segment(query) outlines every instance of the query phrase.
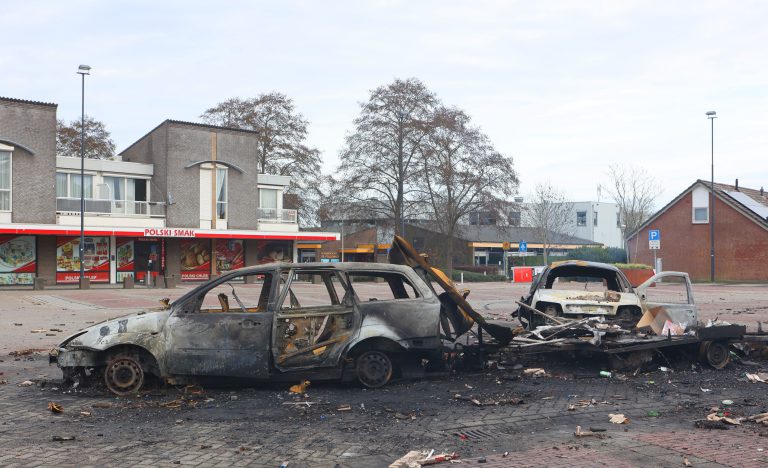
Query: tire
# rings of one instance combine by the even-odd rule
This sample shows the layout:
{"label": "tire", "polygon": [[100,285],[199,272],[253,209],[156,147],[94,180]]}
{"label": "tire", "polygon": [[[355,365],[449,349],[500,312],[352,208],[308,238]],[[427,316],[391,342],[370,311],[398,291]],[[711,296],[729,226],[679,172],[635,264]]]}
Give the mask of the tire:
{"label": "tire", "polygon": [[705,342],[701,344],[700,355],[701,359],[714,369],[723,369],[730,361],[730,352],[727,344],[720,342]]}
{"label": "tire", "polygon": [[363,386],[370,388],[379,388],[384,386],[390,381],[393,374],[393,365],[391,360],[387,354],[380,351],[373,350],[362,353],[356,360],[356,374],[358,379]]}
{"label": "tire", "polygon": [[124,396],[133,394],[137,392],[143,387],[145,379],[145,373],[138,359],[134,356],[123,354],[119,354],[110,358],[104,370],[104,380],[107,387],[113,394],[120,396]]}

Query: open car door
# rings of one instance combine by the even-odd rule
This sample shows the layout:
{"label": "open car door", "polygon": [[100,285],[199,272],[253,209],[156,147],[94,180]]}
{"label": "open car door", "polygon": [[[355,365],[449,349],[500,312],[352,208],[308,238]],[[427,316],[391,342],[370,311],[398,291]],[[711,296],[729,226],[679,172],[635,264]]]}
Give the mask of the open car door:
{"label": "open car door", "polygon": [[429,282],[434,281],[445,291],[438,295],[442,305],[441,313],[449,320],[456,336],[448,336],[454,340],[471,329],[475,322],[497,340],[503,344],[507,344],[513,337],[512,330],[503,326],[487,323],[481,314],[477,313],[466,300],[464,295],[455,286],[452,280],[440,270],[429,265],[425,257],[419,254],[403,237],[395,235],[389,254],[389,262],[393,264],[407,265],[413,268]]}
{"label": "open car door", "polygon": [[692,286],[687,272],[659,272],[634,289],[644,307],[644,315],[637,324],[638,328],[649,327],[658,335],[664,336],[671,335],[681,335],[697,324],[697,310],[694,302]]}

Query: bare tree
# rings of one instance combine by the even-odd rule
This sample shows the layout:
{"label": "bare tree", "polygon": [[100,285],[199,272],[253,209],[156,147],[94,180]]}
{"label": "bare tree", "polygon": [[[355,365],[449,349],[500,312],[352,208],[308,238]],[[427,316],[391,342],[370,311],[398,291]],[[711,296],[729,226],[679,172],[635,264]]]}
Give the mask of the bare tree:
{"label": "bare tree", "polygon": [[447,237],[446,254],[446,268],[451,276],[453,268],[453,239],[458,233],[459,223],[472,212],[482,209],[498,215],[506,205],[506,201],[514,192],[518,184],[518,179],[513,167],[512,158],[504,156],[496,150],[488,137],[479,128],[471,126],[471,119],[464,111],[454,108],[439,107],[434,114],[431,126],[422,146],[423,181],[424,200],[429,208],[429,215],[438,230]]}
{"label": "bare tree", "polygon": [[[84,138],[85,148],[84,155],[87,158],[98,159],[113,159],[115,152],[115,145],[110,136],[103,123],[85,115],[85,133]],[[56,154],[60,156],[80,157],[81,141],[81,120],[73,120],[70,124],[66,124],[63,120],[57,120],[56,147]]]}
{"label": "bare tree", "polygon": [[564,193],[553,187],[550,182],[537,184],[524,213],[527,224],[534,228],[543,245],[544,263],[548,264],[549,250],[552,244],[562,241],[564,236],[570,235],[572,223],[571,217],[573,212],[573,205],[567,199]]}
{"label": "bare tree", "polygon": [[[661,191],[661,185],[648,173],[644,169],[633,166],[623,166],[616,164],[611,164],[608,170],[609,184],[606,188],[614,201],[619,207],[624,236],[634,232],[650,217],[653,212],[655,200]],[[629,252],[626,253],[629,259]],[[626,237],[624,243],[626,244]]]}
{"label": "bare tree", "polygon": [[338,177],[339,195],[347,203],[362,206],[375,217],[392,220],[399,234],[405,218],[419,215],[416,186],[420,183],[419,175],[422,169],[419,159],[421,155],[419,149],[427,134],[429,123],[438,99],[417,79],[398,80],[373,90],[367,102],[361,104],[361,113],[354,121],[355,129],[346,139],[346,145],[342,151]]}
{"label": "bare tree", "polygon": [[316,212],[319,201],[314,189],[318,186],[321,176],[321,158],[319,150],[306,145],[308,121],[296,110],[292,99],[281,93],[272,92],[248,99],[231,98],[205,111],[200,117],[207,123],[232,128],[253,130],[259,133],[256,155],[259,171],[265,173],[291,176],[291,185],[288,192],[290,204],[299,210],[299,218],[303,225],[312,225],[316,220]]}

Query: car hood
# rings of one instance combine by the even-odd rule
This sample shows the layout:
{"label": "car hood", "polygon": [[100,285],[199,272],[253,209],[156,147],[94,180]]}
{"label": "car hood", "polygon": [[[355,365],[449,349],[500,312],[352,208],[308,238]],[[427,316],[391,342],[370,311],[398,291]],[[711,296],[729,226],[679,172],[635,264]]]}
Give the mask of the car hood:
{"label": "car hood", "polygon": [[153,335],[159,333],[171,312],[169,309],[161,311],[144,311],[100,322],[82,330],[66,338],[58,347],[101,349],[109,347],[110,343],[114,342],[116,337],[121,337],[139,334]]}

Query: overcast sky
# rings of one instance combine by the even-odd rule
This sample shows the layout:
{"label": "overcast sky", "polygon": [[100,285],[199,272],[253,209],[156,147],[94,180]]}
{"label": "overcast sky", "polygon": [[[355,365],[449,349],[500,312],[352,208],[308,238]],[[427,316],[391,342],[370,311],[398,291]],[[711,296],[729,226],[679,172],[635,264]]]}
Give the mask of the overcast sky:
{"label": "overcast sky", "polygon": [[1,1],[3,38],[0,42],[0,95],[59,103],[58,117],[70,120],[80,117],[80,85],[76,67],[83,62],[94,68],[86,84],[86,113],[105,122],[120,152],[166,118],[197,121],[203,110],[231,96],[248,97],[275,90],[289,95],[310,122],[309,143],[322,149],[325,171],[334,170],[345,134],[370,90],[397,78],[418,77],[447,104],[462,107],[488,133],[500,151],[513,157],[521,179],[520,194],[527,195],[536,183],[547,180],[562,188],[573,200],[596,200],[598,183],[605,183],[605,168],[610,162],[643,165],[665,186],[657,204],[663,205],[697,178],[710,178],[710,128],[704,112],[716,109],[715,134],[716,180],[756,188],[768,183],[768,1],[727,1],[462,1],[226,1]]}

